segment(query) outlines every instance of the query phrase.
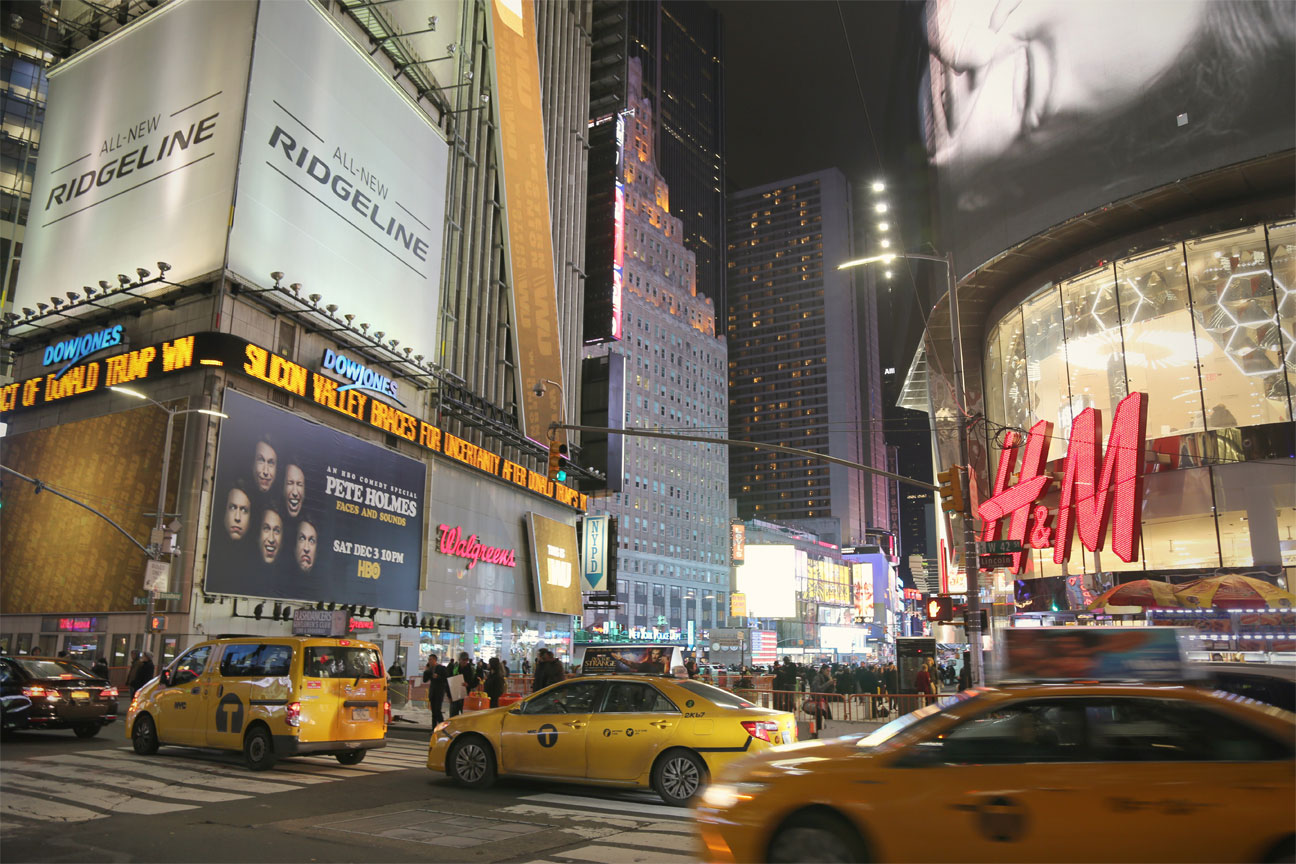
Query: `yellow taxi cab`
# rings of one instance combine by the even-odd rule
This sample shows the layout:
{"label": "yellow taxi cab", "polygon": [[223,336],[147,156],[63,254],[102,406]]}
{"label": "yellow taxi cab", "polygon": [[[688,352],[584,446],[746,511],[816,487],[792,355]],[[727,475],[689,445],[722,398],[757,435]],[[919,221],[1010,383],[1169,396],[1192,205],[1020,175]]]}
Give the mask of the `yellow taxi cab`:
{"label": "yellow taxi cab", "polygon": [[1116,675],[1120,682],[1014,683],[963,692],[899,718],[869,734],[778,747],[735,764],[718,776],[698,800],[697,813],[703,859],[714,862],[915,861],[1290,861],[1296,849],[1296,758],[1296,715],[1237,696],[1178,683],[1136,683]]}
{"label": "yellow taxi cab", "polygon": [[384,746],[390,715],[386,675],[377,645],[350,639],[304,636],[241,636],[218,638],[192,646],[134,695],[126,719],[126,733],[138,755],[152,755],[162,744],[240,751],[252,770],[267,770],[281,757],[311,754],[333,754],[344,766],[361,763],[367,750]]}
{"label": "yellow taxi cab", "polygon": [[[703,682],[650,673],[587,674],[552,685],[513,705],[455,717],[437,726],[429,744],[428,767],[467,787],[488,787],[499,774],[606,786],[651,787],[669,805],[687,805],[713,774],[739,757],[796,740],[796,719],[790,713],[759,708],[741,697]],[[583,669],[599,668],[587,651]],[[631,651],[619,646],[617,654],[626,657]]]}

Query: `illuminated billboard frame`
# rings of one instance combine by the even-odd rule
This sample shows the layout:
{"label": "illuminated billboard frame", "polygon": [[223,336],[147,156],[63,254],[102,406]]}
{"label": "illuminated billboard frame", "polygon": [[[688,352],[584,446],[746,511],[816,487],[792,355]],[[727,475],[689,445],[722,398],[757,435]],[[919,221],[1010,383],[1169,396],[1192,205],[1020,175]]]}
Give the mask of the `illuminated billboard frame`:
{"label": "illuminated billboard frame", "polygon": [[510,483],[530,493],[554,500],[582,513],[587,508],[588,496],[486,449],[459,438],[396,407],[353,389],[345,389],[349,382],[338,381],[234,335],[212,332],[203,332],[124,352],[68,369],[60,376],[50,373],[0,386],[0,423],[21,412],[104,391],[111,386],[156,380],[210,366],[250,377],[282,391],[416,444],[421,448]]}
{"label": "illuminated billboard frame", "polygon": [[747,545],[745,562],[736,568],[736,589],[746,595],[749,616],[760,618],[796,618],[796,577],[805,573],[807,556],[804,552],[791,545],[781,544]]}

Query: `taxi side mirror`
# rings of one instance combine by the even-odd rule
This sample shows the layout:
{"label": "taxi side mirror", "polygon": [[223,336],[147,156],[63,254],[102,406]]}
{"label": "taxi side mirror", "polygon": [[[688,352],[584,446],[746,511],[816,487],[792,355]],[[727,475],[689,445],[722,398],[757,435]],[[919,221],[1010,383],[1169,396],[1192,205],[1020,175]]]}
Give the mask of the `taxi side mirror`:
{"label": "taxi side mirror", "polygon": [[160,674],[160,681],[163,686],[170,686],[172,680],[171,669],[163,669]]}

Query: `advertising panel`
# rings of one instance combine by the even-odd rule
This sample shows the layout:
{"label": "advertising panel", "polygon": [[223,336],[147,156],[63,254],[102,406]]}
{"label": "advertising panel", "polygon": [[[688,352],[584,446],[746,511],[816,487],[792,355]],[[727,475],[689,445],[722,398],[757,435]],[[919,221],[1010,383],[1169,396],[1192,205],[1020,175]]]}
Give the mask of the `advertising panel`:
{"label": "advertising panel", "polygon": [[766,665],[772,664],[777,658],[778,646],[777,632],[766,630],[753,630],[750,636],[750,649],[752,662],[757,664]]}
{"label": "advertising panel", "polygon": [[539,75],[539,63],[533,4],[519,0],[490,0],[489,31],[495,68],[495,90],[491,105],[499,119],[500,195],[504,202],[504,226],[515,318],[528,324],[516,330],[517,365],[525,385],[521,396],[523,432],[537,440],[550,423],[561,420],[560,393],[537,396],[531,386],[538,380],[563,381],[553,247]]}
{"label": "advertising panel", "polygon": [[930,160],[937,170],[947,236],[959,273],[966,273],[1027,237],[1067,219],[1130,195],[1211,169],[1296,147],[1296,50],[1289,3],[1226,0],[1131,4],[1110,0],[1075,3],[1051,0],[1005,4],[939,1],[928,4],[929,63],[921,103]]}
{"label": "advertising panel", "polygon": [[578,658],[581,668],[581,674],[600,674],[623,673],[668,674],[677,665],[682,665],[681,650],[678,646],[648,645],[592,645],[585,648],[583,656]]}
{"label": "advertising panel", "polygon": [[603,592],[608,590],[608,543],[610,517],[606,515],[587,516],[582,520],[581,551],[582,590],[592,592]]}
{"label": "advertising panel", "polygon": [[583,611],[580,586],[576,573],[580,563],[575,527],[531,512],[525,515],[528,538],[530,543],[534,596],[536,611],[573,615],[581,615]]}
{"label": "advertising panel", "polygon": [[229,268],[253,284],[269,286],[271,271],[282,271],[346,311],[360,312],[375,329],[415,346],[435,346],[449,147],[429,120],[314,3],[265,2],[259,8],[234,222],[230,233]]}
{"label": "advertising panel", "polygon": [[806,554],[790,545],[747,545],[745,561],[736,568],[737,589],[746,595],[748,615],[752,617],[775,618],[796,618],[796,586],[798,573],[805,574]]}
{"label": "advertising panel", "polygon": [[216,473],[205,582],[206,592],[315,602],[329,601],[399,610],[417,610],[424,531],[425,464],[227,389]]}
{"label": "advertising panel", "polygon": [[159,259],[172,265],[166,279],[179,283],[222,268],[256,4],[245,0],[216,3],[189,1],[164,5],[54,69],[49,76],[49,94],[14,309],[46,302],[53,291],[95,284],[105,279],[117,287],[116,273],[135,275],[135,267],[153,268]]}
{"label": "advertising panel", "polygon": [[[132,599],[142,594],[146,555],[102,518],[53,494],[34,494],[29,485],[2,474],[5,506],[0,511],[0,607],[7,613],[56,613],[85,608],[113,612],[139,612]],[[139,542],[147,545],[154,520],[148,514],[156,511],[167,415],[152,405],[141,408],[0,438],[0,464],[92,504]],[[179,484],[184,423],[191,415],[175,419],[167,511],[175,512],[174,497]]]}

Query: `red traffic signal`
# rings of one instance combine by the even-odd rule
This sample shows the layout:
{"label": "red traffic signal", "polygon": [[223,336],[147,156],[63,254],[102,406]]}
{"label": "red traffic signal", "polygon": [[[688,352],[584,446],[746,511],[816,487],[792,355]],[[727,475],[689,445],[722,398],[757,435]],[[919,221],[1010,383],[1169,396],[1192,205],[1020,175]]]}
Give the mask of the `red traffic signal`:
{"label": "red traffic signal", "polygon": [[148,628],[148,632],[162,632],[166,630],[167,624],[167,618],[165,615],[155,614],[150,617]]}

